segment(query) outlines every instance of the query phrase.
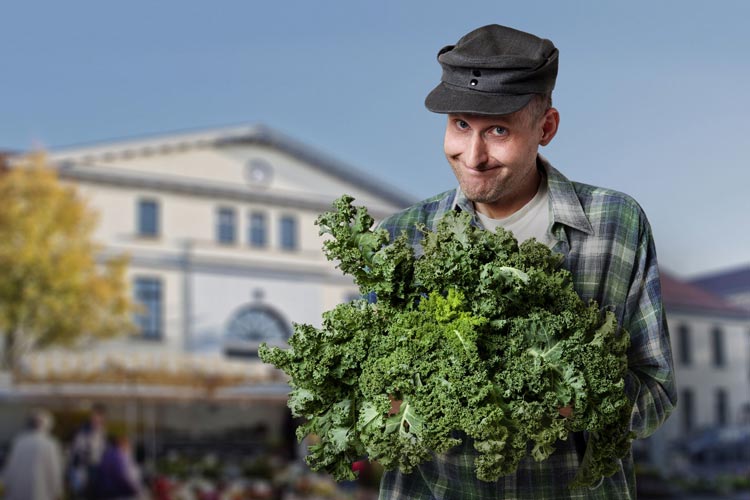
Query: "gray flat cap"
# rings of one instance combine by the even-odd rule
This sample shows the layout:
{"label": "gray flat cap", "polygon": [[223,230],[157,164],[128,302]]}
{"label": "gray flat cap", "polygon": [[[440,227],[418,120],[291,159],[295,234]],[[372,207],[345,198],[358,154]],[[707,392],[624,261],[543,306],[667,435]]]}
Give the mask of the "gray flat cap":
{"label": "gray flat cap", "polygon": [[463,113],[493,115],[509,114],[523,108],[534,95],[549,92],[554,88],[558,66],[558,51],[551,41],[520,31],[500,25],[489,25],[477,29],[465,35],[454,45],[446,46],[438,52],[438,60],[443,70],[441,82],[426,98],[425,105],[429,110],[438,113]]}

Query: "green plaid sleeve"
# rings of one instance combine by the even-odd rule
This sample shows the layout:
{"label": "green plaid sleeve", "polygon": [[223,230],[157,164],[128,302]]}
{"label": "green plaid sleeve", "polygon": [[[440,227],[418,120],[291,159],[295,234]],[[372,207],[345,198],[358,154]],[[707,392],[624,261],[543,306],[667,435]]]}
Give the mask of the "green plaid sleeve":
{"label": "green plaid sleeve", "polygon": [[403,233],[407,234],[409,242],[414,248],[417,255],[421,254],[420,242],[423,236],[419,229],[422,225],[431,230],[435,230],[438,222],[444,214],[453,209],[458,191],[454,189],[437,195],[422,201],[410,207],[387,218],[380,223],[379,227],[389,231],[391,241]]}
{"label": "green plaid sleeve", "polygon": [[556,249],[565,255],[564,265],[572,272],[576,289],[583,298],[596,300],[601,307],[613,310],[624,331],[630,336],[631,344],[628,355],[629,372],[625,389],[635,404],[630,426],[638,438],[644,438],[653,433],[670,414],[677,401],[669,336],[661,295],[658,266],[654,244],[649,223],[640,206],[631,198],[624,194],[583,184],[571,183],[590,226],[589,232],[559,224],[557,231],[559,242]]}

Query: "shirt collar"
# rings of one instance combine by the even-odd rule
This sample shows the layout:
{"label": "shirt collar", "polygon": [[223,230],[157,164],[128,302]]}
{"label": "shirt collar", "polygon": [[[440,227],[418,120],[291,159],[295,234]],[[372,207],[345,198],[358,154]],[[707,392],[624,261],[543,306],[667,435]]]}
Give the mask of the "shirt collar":
{"label": "shirt collar", "polygon": [[573,228],[590,235],[594,234],[593,228],[588,218],[585,213],[575,190],[573,183],[551,165],[548,160],[541,155],[538,155],[538,164],[546,173],[552,213],[552,223],[559,223]]}
{"label": "shirt collar", "polygon": [[[547,179],[550,202],[552,213],[552,224],[559,223],[591,235],[594,231],[582,207],[572,182],[550,164],[548,160],[541,155],[538,155],[537,162],[538,166],[543,172]],[[473,204],[458,186],[454,197],[453,208],[470,213],[474,216],[475,212]]]}

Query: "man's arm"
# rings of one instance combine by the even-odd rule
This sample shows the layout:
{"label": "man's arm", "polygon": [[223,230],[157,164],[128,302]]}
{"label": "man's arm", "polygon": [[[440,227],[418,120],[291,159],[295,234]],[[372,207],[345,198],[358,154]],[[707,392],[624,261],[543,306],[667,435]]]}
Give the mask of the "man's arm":
{"label": "man's arm", "polygon": [[652,434],[666,419],[674,408],[677,400],[670,343],[666,317],[662,301],[660,281],[654,245],[649,224],[644,220],[641,230],[640,243],[634,259],[634,272],[629,288],[623,316],[623,327],[630,336],[631,344],[628,353],[629,370],[626,379],[626,391],[634,405],[631,426],[637,438],[644,438]]}

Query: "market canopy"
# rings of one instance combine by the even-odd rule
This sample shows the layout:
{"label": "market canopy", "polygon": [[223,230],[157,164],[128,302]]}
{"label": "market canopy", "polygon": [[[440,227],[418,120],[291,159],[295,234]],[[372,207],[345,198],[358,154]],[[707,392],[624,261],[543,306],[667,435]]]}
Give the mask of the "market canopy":
{"label": "market canopy", "polygon": [[219,399],[232,399],[285,398],[289,390],[284,373],[258,360],[231,360],[218,355],[183,353],[134,352],[111,352],[54,350],[35,352],[23,356],[14,375],[15,392],[19,395],[80,395],[84,394],[94,396],[109,395],[121,397],[128,395],[161,399],[190,398],[207,396]]}

